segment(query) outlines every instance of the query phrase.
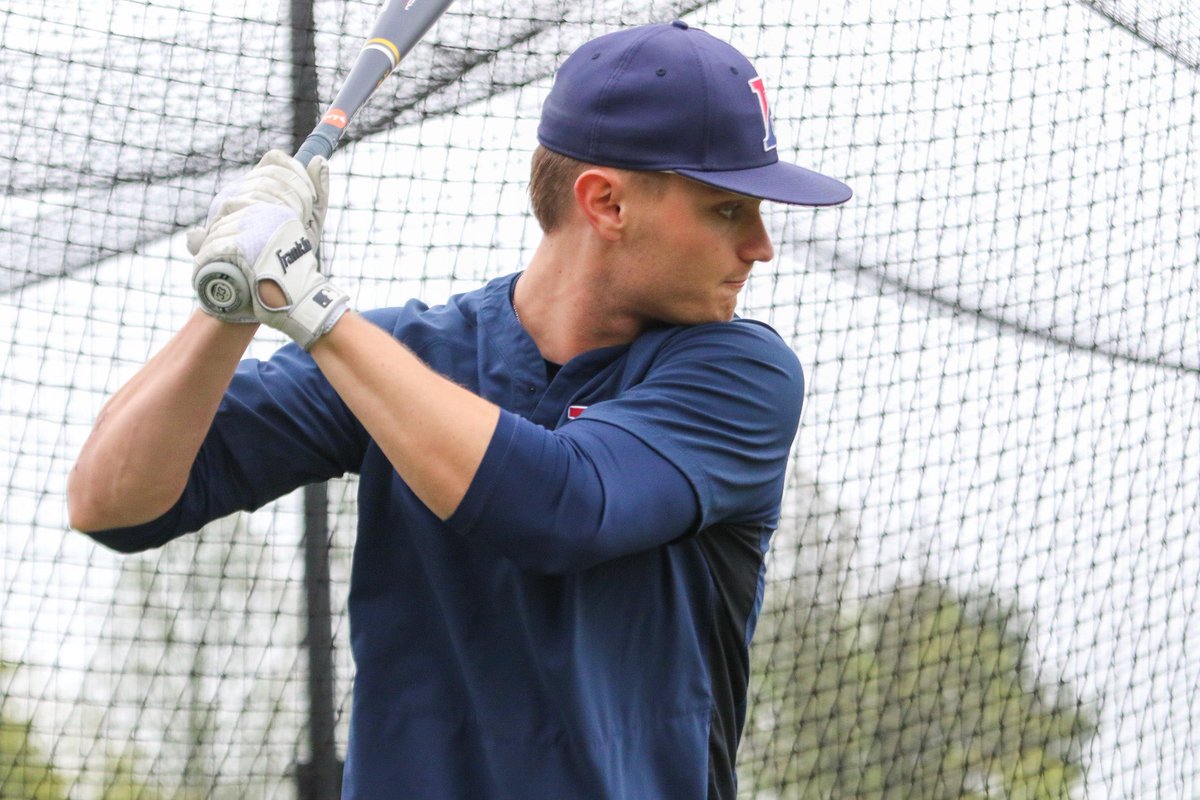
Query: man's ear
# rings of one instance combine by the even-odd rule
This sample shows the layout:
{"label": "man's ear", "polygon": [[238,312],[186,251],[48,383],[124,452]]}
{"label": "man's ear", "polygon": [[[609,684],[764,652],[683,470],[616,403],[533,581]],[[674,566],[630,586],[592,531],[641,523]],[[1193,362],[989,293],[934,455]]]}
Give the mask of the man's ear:
{"label": "man's ear", "polygon": [[577,207],[591,228],[605,240],[614,241],[619,238],[626,224],[626,216],[622,204],[627,187],[627,182],[619,172],[610,168],[598,167],[586,170],[577,177],[574,186],[574,195]]}

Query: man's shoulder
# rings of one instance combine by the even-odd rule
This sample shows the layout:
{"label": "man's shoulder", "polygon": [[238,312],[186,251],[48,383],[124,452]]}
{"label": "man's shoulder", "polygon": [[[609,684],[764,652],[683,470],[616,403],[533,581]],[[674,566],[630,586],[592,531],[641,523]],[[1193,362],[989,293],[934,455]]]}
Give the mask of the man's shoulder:
{"label": "man's shoulder", "polygon": [[736,317],[730,321],[687,326],[669,326],[648,331],[634,343],[634,350],[643,358],[679,357],[704,360],[749,359],[768,362],[800,378],[801,368],[798,357],[777,331],[767,323],[751,319]]}
{"label": "man's shoulder", "polygon": [[442,303],[430,304],[420,299],[411,299],[403,305],[377,308],[362,312],[369,321],[397,336],[403,338],[402,334],[415,332],[423,329],[445,333],[472,330],[477,327],[485,305],[496,304],[501,296],[507,298],[507,286],[515,276],[503,276],[472,289],[451,295]]}
{"label": "man's shoulder", "polygon": [[674,398],[676,407],[695,411],[705,408],[728,419],[752,418],[760,422],[775,419],[779,430],[792,437],[798,419],[805,389],[805,376],[799,360],[791,348],[771,326],[754,320],[736,318],[731,321],[660,329],[648,333],[635,343],[623,373],[627,380],[626,389],[636,385],[654,385],[656,394]]}
{"label": "man's shoulder", "polygon": [[418,299],[412,299],[401,306],[391,306],[371,309],[361,312],[364,317],[377,326],[393,334],[405,324],[410,324],[430,311],[430,306]]}
{"label": "man's shoulder", "polygon": [[474,328],[479,315],[484,287],[476,290],[452,296],[443,303],[431,305],[420,299],[411,299],[402,305],[377,308],[362,312],[364,317],[377,326],[402,339],[425,332],[455,338],[463,332]]}

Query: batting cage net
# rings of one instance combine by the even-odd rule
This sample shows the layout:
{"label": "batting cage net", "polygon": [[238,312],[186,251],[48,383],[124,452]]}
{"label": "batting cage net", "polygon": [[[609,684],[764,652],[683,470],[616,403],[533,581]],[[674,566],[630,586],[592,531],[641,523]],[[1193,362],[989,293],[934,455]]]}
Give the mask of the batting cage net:
{"label": "batting cage net", "polygon": [[[323,242],[328,269],[360,308],[442,298],[520,268],[539,237],[524,192],[537,118],[555,66],[582,41],[621,26],[680,17],[736,44],[767,79],[782,157],[847,180],[856,196],[836,209],[764,207],[778,257],[756,269],[738,313],[772,323],[806,365],[807,393],[752,657],[749,715],[738,758],[742,798],[1193,798],[1200,795],[1200,165],[1200,10],[1183,0],[921,0],[917,2],[459,0],[379,90],[331,161],[334,193]],[[195,309],[183,232],[199,220],[215,190],[273,146],[288,149],[331,99],[380,9],[374,1],[263,3],[200,0],[8,1],[0,12],[0,161],[5,189],[0,200],[0,603],[0,798],[316,798],[334,784],[345,745],[351,679],[344,600],[356,515],[352,479],[308,490],[141,555],[119,557],[68,529],[66,475],[101,406]],[[262,358],[284,341],[266,330],[251,349]]]}

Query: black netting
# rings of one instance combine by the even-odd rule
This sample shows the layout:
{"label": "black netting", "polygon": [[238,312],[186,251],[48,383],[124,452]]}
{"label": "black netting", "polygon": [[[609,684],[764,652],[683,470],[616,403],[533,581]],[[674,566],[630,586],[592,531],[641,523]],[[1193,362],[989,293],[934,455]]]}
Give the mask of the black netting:
{"label": "black netting", "polygon": [[[773,323],[805,364],[808,392],[754,647],[749,716],[739,760],[745,798],[1195,797],[1200,789],[1200,661],[1193,649],[1200,625],[1200,172],[1194,152],[1200,137],[1199,12],[1179,0],[1151,3],[990,0],[968,3],[664,2],[457,2],[354,122],[332,163],[335,190],[324,241],[329,267],[359,307],[441,298],[522,266],[538,237],[523,193],[539,108],[555,66],[582,41],[619,26],[680,15],[746,51],[770,86],[782,156],[848,181],[856,198],[835,209],[768,208],[778,258],[756,268],[739,313]],[[199,219],[216,187],[271,147],[290,145],[296,104],[329,102],[379,9],[375,3],[322,0],[314,7],[317,83],[297,93],[286,4],[126,0],[106,4],[11,2],[0,13],[0,178],[0,416],[5,434],[0,454],[0,798],[294,797],[310,753],[302,498],[293,496],[143,555],[121,558],[68,531],[64,497],[68,470],[101,405],[194,309],[182,231]],[[343,603],[355,521],[354,482],[331,483],[329,518],[336,748],[343,752],[351,665]],[[283,340],[264,333],[252,354],[265,355]]]}

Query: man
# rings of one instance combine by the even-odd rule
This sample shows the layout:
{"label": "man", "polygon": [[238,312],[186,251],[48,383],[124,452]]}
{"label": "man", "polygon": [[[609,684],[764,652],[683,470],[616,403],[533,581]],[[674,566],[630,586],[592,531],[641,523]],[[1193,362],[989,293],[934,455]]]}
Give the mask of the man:
{"label": "man", "polygon": [[[736,299],[755,263],[774,256],[759,210],[761,198],[815,206],[844,202],[851,194],[842,183],[778,161],[762,81],[734,48],[679,21],[615,32],[586,44],[566,61],[545,104],[531,179],[532,206],[546,233],[525,270],[431,308],[418,303],[359,315],[317,269],[315,252],[328,190],[323,161],[304,169],[278,151],[214,201],[206,229],[190,241],[198,263],[233,262],[254,289],[250,316],[197,314],[104,408],[71,476],[71,523],[123,552],[154,547],[236,509],[255,509],[303,484],[351,472],[359,474],[359,528],[350,587],[351,641],[357,667],[344,791],[352,798],[734,798],[736,750],[745,715],[749,644],[761,600],[764,554],[778,518],[786,465],[800,410],[803,374],[791,350],[767,325],[734,318]],[[256,327],[243,321],[267,323],[297,340],[266,362],[239,361]]]}

